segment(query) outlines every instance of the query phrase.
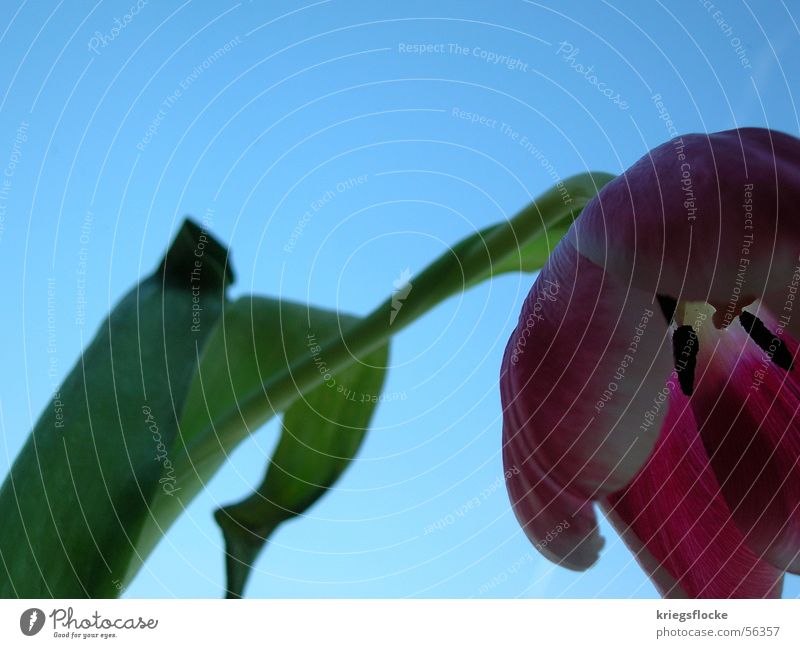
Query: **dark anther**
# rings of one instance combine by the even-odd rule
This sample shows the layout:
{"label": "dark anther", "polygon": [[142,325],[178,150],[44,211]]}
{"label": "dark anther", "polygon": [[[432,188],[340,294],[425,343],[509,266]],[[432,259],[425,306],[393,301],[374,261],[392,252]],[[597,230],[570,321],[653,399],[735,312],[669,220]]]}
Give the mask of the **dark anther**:
{"label": "dark anther", "polygon": [[772,333],[764,324],[760,319],[747,311],[743,311],[739,316],[740,323],[751,338],[759,347],[767,353],[773,363],[782,368],[788,371],[793,368],[793,357],[783,341]]}
{"label": "dark anther", "polygon": [[672,323],[677,305],[677,301],[673,298],[666,295],[657,294],[657,299],[662,313],[665,318],[668,325]]}
{"label": "dark anther", "polygon": [[695,371],[696,367],[696,359],[699,349],[699,343],[697,335],[691,326],[688,325],[678,326],[672,337],[673,345],[673,354],[677,375],[682,392],[687,396],[691,396],[693,392]]}

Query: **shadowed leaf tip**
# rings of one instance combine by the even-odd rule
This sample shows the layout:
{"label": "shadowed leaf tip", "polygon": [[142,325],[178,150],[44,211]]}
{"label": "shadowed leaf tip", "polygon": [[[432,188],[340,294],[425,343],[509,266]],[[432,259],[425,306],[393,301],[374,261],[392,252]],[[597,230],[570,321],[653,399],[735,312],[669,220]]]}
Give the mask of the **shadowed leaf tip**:
{"label": "shadowed leaf tip", "polygon": [[238,599],[242,597],[254,563],[267,540],[274,526],[266,533],[255,532],[243,525],[232,513],[232,507],[223,507],[215,511],[214,517],[222,532],[225,544],[226,580],[227,578],[225,596],[229,599]]}
{"label": "shadowed leaf tip", "polygon": [[229,250],[206,230],[190,218],[186,218],[161,262],[156,273],[159,278],[163,278],[164,282],[183,287],[217,289],[225,288],[234,281],[235,275],[229,260]]}

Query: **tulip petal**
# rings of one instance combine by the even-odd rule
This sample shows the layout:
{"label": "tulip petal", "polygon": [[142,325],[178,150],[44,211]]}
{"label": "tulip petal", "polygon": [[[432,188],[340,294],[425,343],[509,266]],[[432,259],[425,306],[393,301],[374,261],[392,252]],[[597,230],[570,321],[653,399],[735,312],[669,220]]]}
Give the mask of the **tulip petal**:
{"label": "tulip petal", "polygon": [[663,596],[673,598],[752,598],[779,597],[782,589],[782,572],[758,557],[747,544],[743,534],[732,518],[731,510],[723,496],[698,432],[691,408],[677,385],[677,376],[670,380],[669,408],[658,443],[648,462],[628,487],[610,496],[604,506],[609,519],[632,550]]}
{"label": "tulip petal", "polygon": [[[795,216],[800,200],[800,140],[786,134],[762,128],[745,128],[710,134],[688,134],[659,146],[605,186],[583,211],[568,236],[583,253],[623,281],[633,280],[637,287],[665,294],[680,300],[707,301],[718,309],[725,324],[729,324],[742,307],[763,296],[777,313],[795,294],[800,283],[800,220]],[[800,331],[800,316],[792,318],[787,327],[797,336]]]}
{"label": "tulip petal", "polygon": [[539,465],[534,455],[520,467],[512,444],[506,444],[503,455],[505,467],[512,466],[506,470],[508,490],[514,512],[524,531],[537,550],[554,563],[578,571],[585,570],[597,561],[604,541],[598,530],[597,519],[591,501],[584,497],[572,493],[558,484]]}
{"label": "tulip petal", "polygon": [[[737,323],[719,334],[714,345],[702,345],[698,363],[698,384],[690,401],[710,460],[735,519],[753,550],[779,568],[787,571],[800,572],[800,417],[800,376],[797,368],[788,371],[776,365]],[[780,331],[778,322],[758,302],[747,309],[760,317],[772,332]],[[797,353],[797,342],[784,332],[780,335],[795,358]]]}
{"label": "tulip petal", "polygon": [[[672,362],[666,324],[653,295],[619,284],[596,265],[578,253],[572,245],[562,241],[551,256],[528,295],[517,326],[508,343],[504,357],[500,383],[504,414],[504,463],[508,477],[507,486],[515,513],[532,542],[549,558],[575,569],[584,569],[594,562],[602,544],[591,502],[625,486],[645,462],[655,444],[663,411],[652,413],[647,421],[644,416],[671,372]],[[556,528],[565,520],[570,525],[554,534]]]}

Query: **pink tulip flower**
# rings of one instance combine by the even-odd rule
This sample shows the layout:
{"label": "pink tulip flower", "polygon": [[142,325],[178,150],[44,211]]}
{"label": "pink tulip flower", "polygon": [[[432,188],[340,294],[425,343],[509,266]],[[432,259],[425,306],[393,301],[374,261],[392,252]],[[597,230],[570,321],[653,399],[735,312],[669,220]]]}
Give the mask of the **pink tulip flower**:
{"label": "pink tulip flower", "polygon": [[784,572],[800,573],[800,380],[796,364],[800,324],[800,139],[768,129],[747,128],[711,134],[688,134],[657,147],[602,189],[582,212],[541,271],[527,297],[503,358],[500,384],[503,408],[503,456],[512,507],[528,538],[550,561],[582,571],[596,563],[603,545],[594,504],[598,504],[664,597],[748,598],[780,596]]}

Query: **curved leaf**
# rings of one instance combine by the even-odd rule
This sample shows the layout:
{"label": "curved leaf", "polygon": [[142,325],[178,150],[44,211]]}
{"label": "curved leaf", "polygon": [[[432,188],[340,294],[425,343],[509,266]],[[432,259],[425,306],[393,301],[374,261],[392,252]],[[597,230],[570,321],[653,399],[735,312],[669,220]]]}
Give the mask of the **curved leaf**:
{"label": "curved leaf", "polygon": [[196,367],[198,353],[221,311],[226,287],[233,279],[227,263],[227,250],[192,222],[186,221],[155,274],[141,282],[115,307],[39,419],[0,490],[0,597],[117,597],[126,572],[143,559],[134,548],[156,492],[165,495],[180,488],[171,472],[177,417]]}
{"label": "curved leaf", "polygon": [[253,562],[276,527],[287,520],[301,515],[329,490],[357,453],[368,427],[385,379],[388,349],[387,345],[365,357],[363,361],[338,372],[292,405],[284,415],[281,438],[262,483],[252,495],[239,503],[216,510],[215,517],[223,532],[226,544],[227,595],[232,598],[241,596]]}
{"label": "curved leaf", "polygon": [[[159,493],[154,503],[154,515],[141,537],[138,550],[145,555],[157,544],[166,529],[224,462],[235,446],[275,414],[268,393],[261,391],[262,409],[267,413],[254,424],[236,413],[243,397],[260,388],[272,375],[279,375],[294,363],[312,357],[321,347],[341,337],[359,321],[356,317],[269,298],[246,296],[230,304],[211,335],[190,386],[180,424],[180,445],[174,467],[182,489],[171,498]],[[359,446],[383,382],[388,347],[388,342],[359,360],[352,358],[349,366],[329,373],[324,357],[316,357],[321,384],[304,395],[297,389],[292,403],[285,409],[284,431],[271,463],[284,469],[283,477],[270,470],[259,492],[275,504],[282,514],[268,513],[262,504],[239,508],[227,521],[231,523],[246,509],[254,512],[240,531],[253,529],[265,539],[264,529],[306,509],[335,481]],[[233,418],[236,426],[218,430],[216,421]],[[233,546],[230,561],[248,563]],[[360,403],[361,392],[376,398]],[[228,530],[225,538],[237,543]],[[299,487],[307,481],[308,492]]]}

